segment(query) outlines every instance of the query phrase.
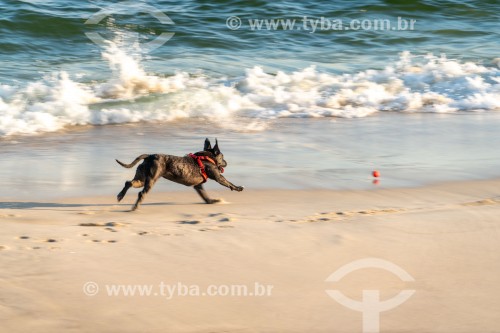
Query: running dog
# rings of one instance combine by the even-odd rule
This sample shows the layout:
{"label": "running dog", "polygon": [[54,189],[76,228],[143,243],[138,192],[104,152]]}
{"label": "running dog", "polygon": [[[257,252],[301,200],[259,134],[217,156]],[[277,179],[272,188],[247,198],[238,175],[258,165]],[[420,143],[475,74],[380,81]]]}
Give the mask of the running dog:
{"label": "running dog", "polygon": [[122,200],[130,187],[138,188],[145,187],[139,192],[137,200],[133,206],[132,211],[136,210],[144,199],[145,195],[149,192],[157,180],[162,177],[174,182],[188,186],[193,186],[196,191],[207,204],[213,204],[221,201],[218,199],[210,199],[203,187],[208,178],[214,180],[220,184],[231,189],[240,192],[245,188],[241,186],[236,186],[224,178],[222,174],[227,164],[219,148],[217,140],[215,146],[212,148],[210,141],[207,137],[204,146],[203,151],[181,157],[177,156],[160,154],[145,154],[138,156],[131,164],[126,164],[116,160],[118,164],[126,168],[132,168],[140,161],[145,160],[137,167],[135,177],[130,181],[126,181],[124,187],[117,196],[118,203]]}

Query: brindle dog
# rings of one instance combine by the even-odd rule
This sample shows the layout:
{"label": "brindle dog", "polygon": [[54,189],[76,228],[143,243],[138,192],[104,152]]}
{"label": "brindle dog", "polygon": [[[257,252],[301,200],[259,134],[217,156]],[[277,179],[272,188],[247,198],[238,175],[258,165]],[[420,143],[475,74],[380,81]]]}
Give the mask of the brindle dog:
{"label": "brindle dog", "polygon": [[[135,166],[139,161],[144,160],[137,168],[134,179],[126,182],[124,187],[117,196],[118,202],[121,201],[130,187],[138,188],[145,187],[139,192],[137,200],[133,206],[132,211],[136,210],[144,199],[145,195],[149,192],[157,180],[162,177],[174,182],[188,186],[193,186],[197,192],[207,204],[219,203],[221,199],[213,199],[209,198],[202,185],[205,181],[197,161],[189,156],[180,157],[171,155],[157,154],[150,155],[144,154],[137,157],[131,164],[126,164],[116,160],[122,167],[131,168]],[[236,186],[227,180],[222,176],[223,168],[227,166],[226,162],[223,155],[220,151],[217,140],[215,146],[212,148],[208,137],[205,142],[203,151],[194,154],[198,156],[207,156],[213,160],[215,164],[205,160],[202,160],[207,177],[214,180],[232,190],[241,191],[245,188],[241,186]]]}

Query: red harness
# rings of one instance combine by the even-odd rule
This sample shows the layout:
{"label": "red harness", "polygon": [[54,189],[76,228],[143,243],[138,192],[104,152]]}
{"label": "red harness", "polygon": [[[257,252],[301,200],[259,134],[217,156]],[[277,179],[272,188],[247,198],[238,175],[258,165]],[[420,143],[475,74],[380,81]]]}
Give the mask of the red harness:
{"label": "red harness", "polygon": [[[190,153],[187,155],[189,156],[195,160],[200,168],[201,173],[203,178],[203,183],[207,182],[208,177],[205,170],[205,165],[204,167],[203,161],[207,161],[217,166],[217,164],[214,160],[207,156],[200,156]],[[221,173],[225,172],[224,171],[223,167],[218,167]]]}

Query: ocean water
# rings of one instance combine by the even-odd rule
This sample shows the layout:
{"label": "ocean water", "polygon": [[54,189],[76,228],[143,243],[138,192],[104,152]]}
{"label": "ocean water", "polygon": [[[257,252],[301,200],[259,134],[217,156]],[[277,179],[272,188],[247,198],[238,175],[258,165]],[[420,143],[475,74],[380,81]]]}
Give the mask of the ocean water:
{"label": "ocean water", "polygon": [[[392,0],[291,2],[287,1],[137,1],[133,2],[36,0],[16,1],[0,0],[0,168],[2,177],[31,174],[31,186],[42,190],[45,184],[74,194],[85,185],[81,175],[109,174],[103,184],[116,180],[111,165],[86,162],[71,153],[73,147],[92,152],[86,159],[103,162],[114,157],[130,159],[144,152],[193,152],[200,140],[209,135],[227,139],[229,154],[246,160],[235,173],[243,178],[250,172],[262,176],[255,186],[346,188],[364,186],[369,169],[398,165],[397,177],[389,178],[382,184],[407,186],[438,180],[496,176],[495,165],[499,154],[492,147],[500,138],[492,125],[497,124],[500,107],[500,1],[396,1]],[[255,155],[266,158],[266,162],[243,156],[239,151],[253,139],[266,144],[272,153],[268,156],[251,149]],[[420,144],[450,153],[434,157],[404,152]],[[369,128],[371,141],[386,145],[375,147],[371,144],[352,146],[354,140],[361,140]],[[302,171],[308,177],[299,183],[296,173]],[[12,160],[23,162],[24,166],[15,170]],[[457,161],[468,169],[452,169]],[[12,176],[13,188],[22,183]],[[328,174],[326,184],[318,174]],[[126,154],[113,153],[118,149],[126,150]],[[3,195],[17,195],[4,189]],[[157,140],[168,140],[163,146]]]}

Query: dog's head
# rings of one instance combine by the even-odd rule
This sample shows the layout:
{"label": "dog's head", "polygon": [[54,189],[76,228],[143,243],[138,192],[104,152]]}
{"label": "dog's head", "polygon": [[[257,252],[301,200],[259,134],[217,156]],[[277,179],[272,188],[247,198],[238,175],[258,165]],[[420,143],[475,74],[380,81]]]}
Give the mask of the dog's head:
{"label": "dog's head", "polygon": [[224,157],[219,148],[217,139],[216,138],[216,143],[214,147],[212,148],[210,141],[208,138],[206,138],[203,150],[212,154],[216,163],[219,168],[223,168],[227,167],[227,163],[224,159]]}

